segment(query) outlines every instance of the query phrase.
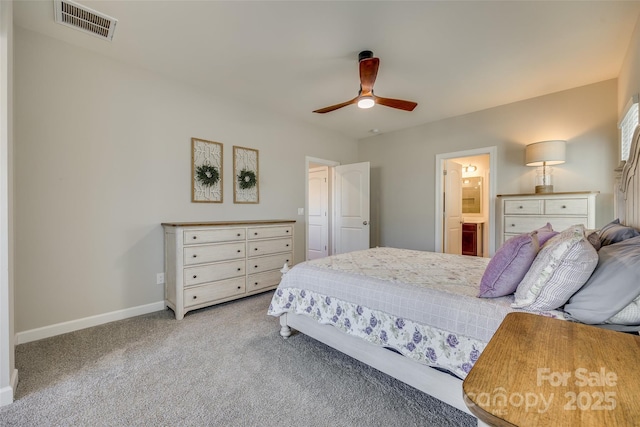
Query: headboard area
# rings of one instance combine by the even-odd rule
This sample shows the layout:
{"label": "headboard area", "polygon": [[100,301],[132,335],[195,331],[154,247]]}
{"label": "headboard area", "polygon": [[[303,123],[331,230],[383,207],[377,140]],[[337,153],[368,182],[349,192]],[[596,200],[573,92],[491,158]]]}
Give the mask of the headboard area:
{"label": "headboard area", "polygon": [[629,157],[622,167],[616,170],[617,173],[615,187],[615,215],[619,218],[621,223],[635,228],[640,230],[640,130],[640,125],[638,125],[634,132]]}

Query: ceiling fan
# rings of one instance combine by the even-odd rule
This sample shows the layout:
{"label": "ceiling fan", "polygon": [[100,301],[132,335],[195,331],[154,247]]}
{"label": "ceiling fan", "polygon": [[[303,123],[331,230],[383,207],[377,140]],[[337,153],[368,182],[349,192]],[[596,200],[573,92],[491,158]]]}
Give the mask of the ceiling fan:
{"label": "ceiling fan", "polygon": [[360,85],[360,90],[357,97],[345,102],[313,111],[315,113],[327,113],[352,104],[357,104],[361,108],[370,108],[377,104],[407,111],[412,111],[417,106],[416,102],[403,100],[379,97],[373,94],[373,87],[379,66],[379,58],[373,56],[373,51],[366,50],[359,53]]}

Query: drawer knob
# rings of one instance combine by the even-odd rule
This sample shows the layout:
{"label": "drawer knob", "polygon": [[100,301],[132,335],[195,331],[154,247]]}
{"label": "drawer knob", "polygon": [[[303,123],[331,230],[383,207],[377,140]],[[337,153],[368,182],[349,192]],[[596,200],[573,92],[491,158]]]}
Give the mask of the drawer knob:
{"label": "drawer knob", "polygon": [[239,233],[237,233],[237,237],[240,237],[242,235]]}
{"label": "drawer knob", "polygon": [[193,236],[194,241],[196,238],[197,240],[197,236]]}
{"label": "drawer knob", "polygon": [[566,209],[566,205],[562,205],[562,209]]}
{"label": "drawer knob", "polygon": [[257,286],[258,284],[258,282],[255,282],[254,285]]}
{"label": "drawer knob", "polygon": [[254,268],[258,268],[258,265],[255,265]]}
{"label": "drawer knob", "polygon": [[511,224],[511,227],[515,227],[515,224]]}
{"label": "drawer knob", "polygon": [[197,275],[193,275],[193,278],[196,279],[197,277]]}
{"label": "drawer knob", "polygon": [[196,297],[194,294],[193,299],[197,299],[197,295]]}
{"label": "drawer knob", "polygon": [[255,234],[257,237],[258,233],[259,232],[254,232],[254,236]]}
{"label": "drawer knob", "polygon": [[195,254],[193,254],[193,258],[196,258],[198,256]]}
{"label": "drawer knob", "polygon": [[521,205],[517,208],[522,209],[523,209],[523,206]]}
{"label": "drawer knob", "polygon": [[259,248],[254,248],[254,251],[257,251],[258,249]]}
{"label": "drawer knob", "polygon": [[289,247],[289,244],[286,244],[286,247]]}
{"label": "drawer knob", "polygon": [[237,289],[241,289],[241,286],[238,286]]}
{"label": "drawer knob", "polygon": [[241,250],[239,249],[236,251],[239,253],[241,253]]}
{"label": "drawer knob", "polygon": [[238,269],[237,267],[237,271],[241,271],[241,270],[240,266]]}
{"label": "drawer knob", "polygon": [[289,259],[287,259],[286,261],[288,264],[289,260]]}
{"label": "drawer knob", "polygon": [[286,230],[286,233],[289,233],[290,231],[291,230]]}

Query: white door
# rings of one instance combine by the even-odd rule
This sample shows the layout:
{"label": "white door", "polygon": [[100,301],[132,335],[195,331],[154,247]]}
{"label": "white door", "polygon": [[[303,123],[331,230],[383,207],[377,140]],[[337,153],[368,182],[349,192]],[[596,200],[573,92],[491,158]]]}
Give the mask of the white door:
{"label": "white door", "polygon": [[462,181],[462,165],[449,160],[445,161],[444,181],[445,185],[444,192],[444,252],[451,254],[462,254],[462,197],[461,193]]}
{"label": "white door", "polygon": [[335,213],[335,254],[349,252],[369,248],[370,193],[370,162],[336,166],[334,169],[335,173],[334,199]]}
{"label": "white door", "polygon": [[310,169],[308,180],[309,184],[308,193],[308,248],[307,259],[310,260],[328,256],[328,238],[329,234],[328,223],[328,166]]}

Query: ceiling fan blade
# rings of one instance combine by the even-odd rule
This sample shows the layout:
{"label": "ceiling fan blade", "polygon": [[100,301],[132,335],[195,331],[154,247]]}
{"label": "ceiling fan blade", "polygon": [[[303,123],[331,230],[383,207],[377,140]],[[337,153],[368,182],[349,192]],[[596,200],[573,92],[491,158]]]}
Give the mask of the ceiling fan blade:
{"label": "ceiling fan blade", "polygon": [[361,87],[362,95],[368,95],[372,92],[374,83],[376,79],[379,66],[379,58],[373,57],[371,58],[363,59],[359,62],[360,74]]}
{"label": "ceiling fan blade", "polygon": [[389,107],[403,110],[408,111],[413,111],[417,104],[416,102],[396,99],[386,98],[375,96],[375,103],[378,104]]}
{"label": "ceiling fan blade", "polygon": [[320,109],[313,111],[315,113],[319,113],[321,114],[333,111],[338,109],[349,105],[354,104],[358,101],[358,97],[355,98],[349,101],[344,102],[340,104],[338,104]]}

